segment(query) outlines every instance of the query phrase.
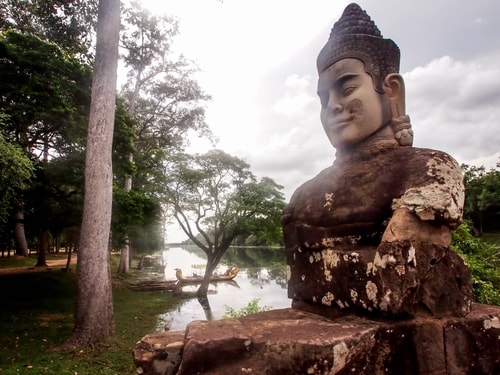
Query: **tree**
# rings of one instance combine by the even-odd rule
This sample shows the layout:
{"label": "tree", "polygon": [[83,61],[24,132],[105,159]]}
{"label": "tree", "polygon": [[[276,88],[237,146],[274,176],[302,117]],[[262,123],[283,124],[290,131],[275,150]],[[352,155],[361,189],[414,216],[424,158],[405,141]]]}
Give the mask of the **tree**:
{"label": "tree", "polygon": [[[17,202],[19,196],[19,192],[24,190],[29,186],[29,182],[34,172],[34,164],[26,155],[20,147],[14,144],[8,143],[0,131],[0,247],[4,248],[4,244],[8,242],[6,234],[8,232],[7,225],[12,214],[12,211],[22,202]],[[0,116],[0,126],[3,122],[4,116]]]}
{"label": "tree", "polygon": [[[208,128],[204,120],[204,110],[199,104],[208,98],[202,91],[199,86],[190,76],[194,70],[183,57],[175,58],[170,49],[173,39],[178,33],[178,23],[168,16],[157,16],[142,8],[139,2],[133,1],[124,7],[123,13],[124,25],[121,37],[121,47],[124,52],[123,59],[128,70],[127,75],[128,79],[123,89],[123,94],[127,104],[127,113],[135,122],[135,130],[134,145],[126,155],[130,164],[134,165],[133,170],[124,175],[123,184],[125,192],[138,191],[143,194],[152,196],[158,188],[150,183],[152,175],[158,175],[163,161],[168,153],[183,147],[185,142],[185,134],[191,129],[203,134],[208,134]],[[124,273],[128,272],[131,245],[134,241],[129,232],[125,231],[121,240],[121,258],[118,272]]]}
{"label": "tree", "polygon": [[486,230],[498,230],[500,226],[500,163],[497,163],[496,169],[491,169],[487,172],[484,166],[478,167],[466,165],[462,165],[466,190],[466,195],[464,211],[465,211],[465,217],[472,221],[478,233],[481,234]]}
{"label": "tree", "polygon": [[474,300],[479,303],[500,305],[500,262],[499,257],[500,253],[498,247],[472,235],[471,228],[467,221],[462,223],[459,227],[452,232],[452,237],[451,248],[459,254],[467,264],[471,272],[471,276],[474,295]]}
{"label": "tree", "polygon": [[3,0],[0,12],[0,31],[11,30],[27,35],[36,36],[45,41],[53,43],[70,54],[89,64],[93,59],[93,46],[95,26],[97,15],[97,0]]}
{"label": "tree", "polygon": [[198,289],[198,295],[206,297],[210,278],[225,252],[237,236],[258,233],[273,232],[280,224],[281,213],[285,203],[281,191],[282,187],[269,178],[263,178],[258,182],[250,170],[250,166],[242,160],[218,150],[213,150],[205,154],[192,156],[181,154],[172,159],[165,174],[168,179],[166,185],[165,202],[182,229],[191,240],[206,253],[207,261],[203,282]]}
{"label": "tree", "polygon": [[[87,120],[90,89],[90,68],[68,55],[55,44],[45,42],[33,35],[26,35],[11,31],[0,33],[0,111],[6,115],[3,127],[5,137],[11,142],[20,146],[29,158],[39,161],[37,177],[46,175],[43,170],[49,161],[55,157],[76,152],[81,145],[84,134],[84,125]],[[27,248],[23,225],[24,219],[24,200],[20,195],[17,200],[19,202],[18,209],[14,214],[16,218],[15,234],[16,251],[22,255],[27,255]],[[43,239],[49,235],[38,227],[31,232],[38,232]],[[37,178],[33,178],[33,185],[44,184]],[[38,199],[31,202],[44,204],[42,197],[38,195]],[[44,264],[43,253],[39,252],[41,256],[39,264]],[[26,206],[27,211],[35,208]],[[51,190],[47,187],[39,191]],[[37,224],[46,224],[45,220]],[[21,196],[24,192],[18,191]]]}
{"label": "tree", "polygon": [[85,169],[85,189],[84,208],[79,250],[77,290],[74,333],[65,345],[71,347],[102,342],[106,338],[114,334],[114,319],[108,246],[111,216],[112,192],[112,144],[116,94],[119,31],[120,27],[120,0],[99,0],[96,52],[87,142]]}

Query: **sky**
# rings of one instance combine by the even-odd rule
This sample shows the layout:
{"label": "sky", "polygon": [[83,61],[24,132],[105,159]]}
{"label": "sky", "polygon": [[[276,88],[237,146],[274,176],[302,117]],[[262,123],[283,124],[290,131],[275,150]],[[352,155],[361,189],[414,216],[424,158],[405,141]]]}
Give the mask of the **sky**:
{"label": "sky", "polygon": [[[300,184],[313,177],[333,162],[336,152],[325,136],[319,118],[320,104],[316,94],[317,84],[316,57],[328,38],[331,29],[350,1],[334,0],[173,0],[165,1],[143,0],[143,4],[154,11],[178,17],[180,24],[180,34],[176,39],[174,48],[193,61],[201,70],[195,77],[212,99],[206,106],[207,123],[219,140],[216,147],[247,161],[256,177],[270,177],[283,186],[286,201]],[[401,50],[401,72],[406,84],[406,110],[410,117],[414,134],[414,146],[437,149],[447,152],[459,162],[490,168],[500,161],[500,30],[500,0],[419,0],[403,2],[399,0],[358,0],[359,4],[377,24],[383,36],[394,40]],[[212,146],[193,137],[191,150],[202,153],[208,151]]]}

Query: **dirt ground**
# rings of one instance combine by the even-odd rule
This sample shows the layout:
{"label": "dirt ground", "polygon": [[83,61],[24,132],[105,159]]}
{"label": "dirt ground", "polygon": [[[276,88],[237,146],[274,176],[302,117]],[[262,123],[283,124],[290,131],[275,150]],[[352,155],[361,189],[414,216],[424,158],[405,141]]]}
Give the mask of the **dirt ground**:
{"label": "dirt ground", "polygon": [[[47,266],[45,267],[35,267],[35,266],[8,268],[0,268],[0,275],[6,274],[23,273],[39,272],[54,271],[60,270],[66,267],[67,259],[65,256],[64,258],[52,260],[46,260]],[[77,258],[76,254],[72,254],[71,261],[71,265],[70,270],[75,271],[75,267],[77,262]],[[36,264],[36,260],[37,259],[33,258],[33,263]]]}

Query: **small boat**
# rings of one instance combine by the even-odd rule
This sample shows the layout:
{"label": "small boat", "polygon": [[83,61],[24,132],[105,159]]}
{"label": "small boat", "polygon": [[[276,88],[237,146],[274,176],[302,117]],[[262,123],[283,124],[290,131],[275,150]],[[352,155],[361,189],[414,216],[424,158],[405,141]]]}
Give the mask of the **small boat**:
{"label": "small boat", "polygon": [[135,291],[156,291],[160,290],[173,291],[177,290],[179,284],[179,280],[143,280],[141,281],[137,281],[129,284],[129,288]]}
{"label": "small boat", "polygon": [[[233,280],[237,275],[240,269],[236,267],[228,267],[225,273],[221,274],[213,274],[210,278],[210,282],[229,281]],[[183,276],[181,269],[176,268],[176,277],[178,281],[182,284],[200,284],[203,280],[203,276],[196,275],[190,276]]]}

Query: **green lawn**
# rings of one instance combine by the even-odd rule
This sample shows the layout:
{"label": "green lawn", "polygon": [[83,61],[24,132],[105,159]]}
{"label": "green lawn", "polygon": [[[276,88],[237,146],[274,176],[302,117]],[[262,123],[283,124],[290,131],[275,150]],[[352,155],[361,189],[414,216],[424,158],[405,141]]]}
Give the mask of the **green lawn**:
{"label": "green lawn", "polygon": [[180,301],[167,292],[134,292],[128,289],[124,279],[114,277],[113,282],[114,309],[115,313],[116,335],[103,346],[95,348],[90,347],[67,353],[52,353],[50,349],[61,344],[70,336],[73,325],[73,311],[76,282],[76,274],[71,272],[67,273],[58,270],[25,274],[0,275],[0,374],[65,374],[78,375],[132,374],[136,373],[132,358],[131,351],[137,341],[146,334],[154,332],[159,314],[176,307]]}

